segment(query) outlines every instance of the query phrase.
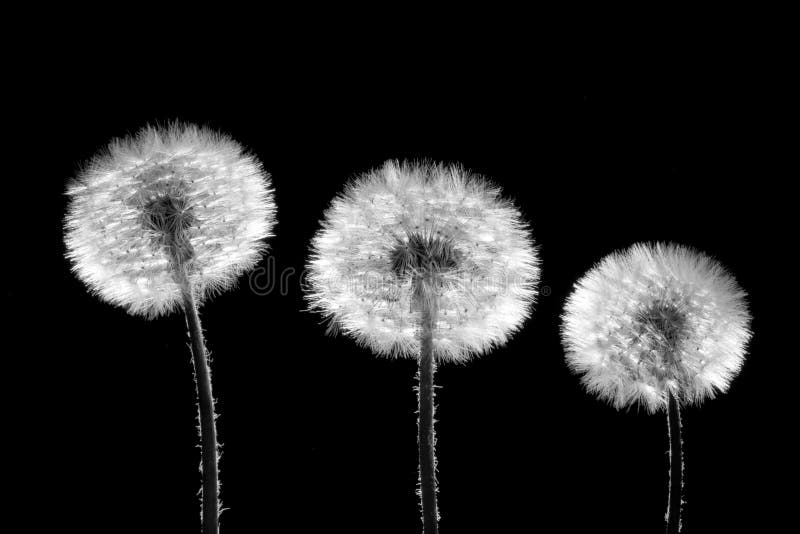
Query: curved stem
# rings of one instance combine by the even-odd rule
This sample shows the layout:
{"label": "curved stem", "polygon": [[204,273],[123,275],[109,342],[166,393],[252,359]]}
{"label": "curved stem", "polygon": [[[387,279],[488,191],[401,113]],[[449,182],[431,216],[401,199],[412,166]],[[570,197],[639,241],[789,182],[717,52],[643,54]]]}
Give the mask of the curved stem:
{"label": "curved stem", "polygon": [[681,515],[683,500],[683,472],[684,466],[683,462],[682,445],[681,417],[679,404],[674,395],[670,392],[667,414],[668,432],[670,447],[669,452],[670,464],[667,512],[665,517],[667,534],[676,534],[680,532],[682,527]]}
{"label": "curved stem", "polygon": [[418,392],[419,410],[418,429],[420,492],[422,510],[423,534],[438,534],[438,513],[436,497],[436,467],[434,421],[434,376],[436,366],[433,353],[433,327],[435,323],[436,310],[434,304],[423,297],[422,308],[421,349],[419,361],[418,379],[419,383]]}
{"label": "curved stem", "polygon": [[202,530],[204,534],[217,534],[219,530],[218,523],[219,513],[218,490],[218,452],[215,423],[214,404],[212,391],[210,370],[203,338],[202,329],[192,287],[184,267],[179,267],[177,277],[183,299],[183,306],[190,335],[197,392],[202,450],[201,468],[203,476],[202,491]]}

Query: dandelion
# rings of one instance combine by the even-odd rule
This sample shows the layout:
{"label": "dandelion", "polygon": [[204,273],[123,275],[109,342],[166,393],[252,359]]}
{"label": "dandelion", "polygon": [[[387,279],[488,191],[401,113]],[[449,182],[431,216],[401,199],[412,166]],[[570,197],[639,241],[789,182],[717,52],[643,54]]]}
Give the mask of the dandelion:
{"label": "dandelion", "polygon": [[462,362],[504,344],[529,316],[539,272],[537,255],[530,233],[515,206],[500,197],[500,189],[456,166],[404,164],[390,162],[350,183],[326,212],[322,227],[312,241],[308,281],[310,306],[329,319],[331,332],[342,331],[381,356],[418,358],[420,494],[424,532],[433,534],[438,530],[433,423],[434,401],[433,380],[437,361]]}
{"label": "dandelion", "polygon": [[578,281],[564,308],[562,336],[569,368],[581,375],[586,389],[619,409],[639,404],[649,412],[666,410],[670,443],[670,485],[666,519],[668,532],[681,531],[682,477],[683,470],[680,405],[696,404],[727,390],[730,382],[742,366],[747,343],[751,335],[745,293],[720,264],[707,256],[686,247],[670,244],[637,244],[626,250],[609,255]]}
{"label": "dandelion", "polygon": [[68,187],[69,206],[65,221],[65,242],[74,273],[102,300],[125,308],[130,314],[154,318],[182,308],[186,316],[191,342],[199,404],[203,483],[202,497],[204,533],[217,532],[219,511],[216,431],[210,372],[197,308],[205,299],[234,285],[238,276],[256,264],[265,249],[264,239],[271,235],[275,212],[269,180],[260,163],[231,138],[197,126],[174,124],[166,128],[146,127],[131,138],[113,140],[106,150],[95,157]]}

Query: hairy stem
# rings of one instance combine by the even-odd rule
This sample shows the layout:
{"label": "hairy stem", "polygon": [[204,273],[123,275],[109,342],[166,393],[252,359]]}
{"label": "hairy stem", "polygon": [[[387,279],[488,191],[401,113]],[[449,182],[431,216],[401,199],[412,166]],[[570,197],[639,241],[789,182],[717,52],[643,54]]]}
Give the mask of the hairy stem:
{"label": "hairy stem", "polygon": [[184,266],[180,266],[176,277],[180,287],[183,299],[183,306],[190,336],[198,400],[202,457],[201,461],[203,478],[202,487],[202,530],[204,534],[217,534],[219,530],[218,522],[219,516],[218,485],[218,452],[215,423],[214,404],[211,383],[211,378],[201,325],[192,287]]}
{"label": "hairy stem", "polygon": [[667,511],[665,517],[667,534],[676,534],[680,532],[682,527],[681,515],[683,500],[683,474],[684,466],[683,462],[682,445],[681,417],[679,403],[675,396],[670,392],[667,414],[668,434],[670,445],[669,454],[670,464]]}
{"label": "hairy stem", "polygon": [[419,385],[418,392],[419,410],[418,431],[420,486],[420,491],[422,510],[423,534],[438,534],[438,513],[436,497],[436,474],[434,419],[434,375],[436,366],[433,351],[433,329],[437,312],[435,302],[422,297],[421,302],[422,308],[421,349],[418,374]]}

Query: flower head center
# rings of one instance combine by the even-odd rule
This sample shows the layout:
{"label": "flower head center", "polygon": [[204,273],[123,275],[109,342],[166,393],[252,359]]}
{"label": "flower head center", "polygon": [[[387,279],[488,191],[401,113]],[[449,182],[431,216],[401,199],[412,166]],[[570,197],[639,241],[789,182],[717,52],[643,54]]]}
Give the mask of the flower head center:
{"label": "flower head center", "polygon": [[681,361],[681,343],[685,336],[687,321],[686,316],[676,304],[667,302],[657,302],[639,312],[636,316],[635,329],[643,349],[638,363],[648,368],[659,380],[684,380],[686,374]]}
{"label": "flower head center", "polygon": [[392,251],[390,256],[393,270],[398,276],[405,276],[412,275],[416,277],[434,276],[454,269],[458,267],[460,256],[450,240],[437,237],[427,237],[417,233],[408,234],[408,240],[399,242]]}
{"label": "flower head center", "polygon": [[196,221],[191,208],[185,198],[179,195],[163,194],[153,196],[144,206],[143,224],[146,230],[152,233],[157,244],[165,249],[173,260],[179,263],[185,263],[194,256],[194,251],[188,239],[188,230]]}

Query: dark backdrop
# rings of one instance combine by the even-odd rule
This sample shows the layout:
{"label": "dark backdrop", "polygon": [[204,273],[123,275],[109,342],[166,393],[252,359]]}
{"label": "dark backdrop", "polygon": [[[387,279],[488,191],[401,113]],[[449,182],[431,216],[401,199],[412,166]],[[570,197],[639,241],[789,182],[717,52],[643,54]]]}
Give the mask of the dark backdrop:
{"label": "dark backdrop", "polygon": [[143,76],[149,65],[127,66],[104,78],[76,58],[71,74],[60,74],[32,91],[32,118],[47,133],[47,148],[30,157],[48,171],[20,182],[34,203],[19,202],[15,221],[37,214],[18,237],[47,244],[35,270],[45,291],[31,301],[24,286],[9,284],[7,298],[25,297],[32,306],[15,313],[25,374],[5,379],[25,391],[15,394],[24,476],[18,491],[43,506],[28,521],[66,520],[84,532],[197,532],[199,528],[199,456],[194,389],[184,321],[180,314],[149,322],[99,301],[70,273],[62,239],[65,182],[112,137],[129,135],[146,124],[181,119],[225,131],[256,153],[273,177],[279,220],[269,249],[273,272],[292,270],[286,290],[258,296],[243,277],[238,288],[209,301],[201,311],[212,362],[222,453],[223,532],[419,532],[417,496],[415,361],[379,359],[347,338],[326,336],[319,317],[306,311],[299,280],[310,240],[327,205],[347,180],[391,158],[456,162],[499,183],[530,221],[542,258],[542,292],[532,317],[507,346],[464,365],[442,365],[436,375],[441,532],[661,532],[666,501],[667,461],[666,417],[637,411],[619,412],[586,394],[565,365],[559,335],[561,307],[575,280],[607,253],[639,241],[674,241],[708,252],[728,267],[749,295],[755,333],[744,368],[725,395],[684,411],[686,474],[685,532],[728,532],[745,525],[765,530],[782,516],[780,480],[789,450],[773,359],[790,355],[776,350],[770,315],[774,290],[762,267],[772,253],[765,233],[770,176],[764,176],[763,101],[748,91],[734,70],[723,74],[705,65],[676,75],[676,71],[544,66],[537,62],[497,62],[490,56],[456,63],[438,55],[428,70],[387,58],[363,70],[322,54],[316,61],[251,64],[252,78],[243,83],[222,68],[205,78]]}

